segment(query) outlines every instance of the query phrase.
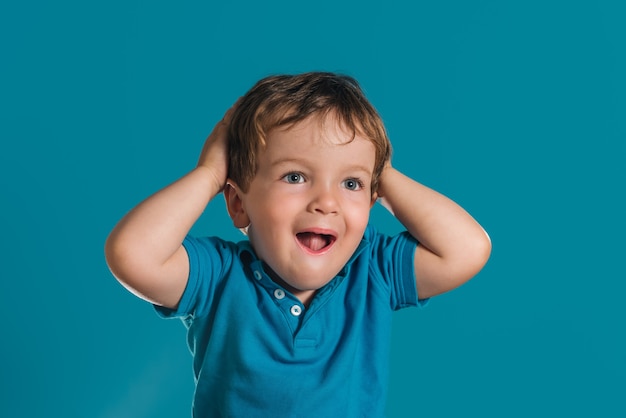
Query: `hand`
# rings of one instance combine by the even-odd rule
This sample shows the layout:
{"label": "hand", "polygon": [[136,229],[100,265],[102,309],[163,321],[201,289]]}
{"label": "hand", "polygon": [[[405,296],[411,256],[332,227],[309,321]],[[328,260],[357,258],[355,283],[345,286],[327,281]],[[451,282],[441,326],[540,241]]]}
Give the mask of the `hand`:
{"label": "hand", "polygon": [[223,118],[215,126],[205,142],[198,161],[197,168],[207,168],[211,174],[215,179],[217,190],[221,191],[224,188],[228,174],[228,144],[227,139],[229,127],[232,115],[239,102],[239,99],[225,114]]}

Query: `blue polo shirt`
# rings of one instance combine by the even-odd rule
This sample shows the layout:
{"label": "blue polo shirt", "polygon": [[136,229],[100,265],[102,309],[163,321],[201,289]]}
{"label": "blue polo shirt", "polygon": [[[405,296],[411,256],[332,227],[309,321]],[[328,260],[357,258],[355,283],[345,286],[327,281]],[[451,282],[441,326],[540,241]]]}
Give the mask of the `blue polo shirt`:
{"label": "blue polo shirt", "polygon": [[159,314],[167,318],[181,318],[188,330],[188,344],[192,354],[196,386],[193,404],[193,417],[379,417],[384,415],[387,385],[392,310],[418,305],[413,263],[417,242],[407,232],[391,237],[381,234],[369,225],[357,250],[340,273],[317,293],[307,308],[292,294],[271,280],[247,240],[235,244],[216,238],[186,238],[183,244],[189,256],[190,270],[188,284],[176,311],[157,307]]}

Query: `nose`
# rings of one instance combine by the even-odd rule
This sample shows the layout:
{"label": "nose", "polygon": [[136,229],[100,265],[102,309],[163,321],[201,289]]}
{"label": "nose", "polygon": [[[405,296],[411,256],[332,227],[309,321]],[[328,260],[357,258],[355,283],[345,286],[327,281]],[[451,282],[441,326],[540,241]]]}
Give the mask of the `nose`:
{"label": "nose", "polygon": [[307,209],[311,212],[322,214],[336,214],[339,210],[339,203],[338,198],[336,195],[336,191],[327,185],[318,185],[312,189],[312,195]]}

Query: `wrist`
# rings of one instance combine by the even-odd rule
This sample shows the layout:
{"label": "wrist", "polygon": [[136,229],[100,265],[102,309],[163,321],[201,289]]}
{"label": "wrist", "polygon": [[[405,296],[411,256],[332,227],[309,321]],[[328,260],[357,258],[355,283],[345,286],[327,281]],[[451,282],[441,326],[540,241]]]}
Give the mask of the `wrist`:
{"label": "wrist", "polygon": [[391,179],[396,171],[390,164],[387,164],[381,173],[378,179],[377,196],[379,199],[384,198],[389,185],[391,183]]}
{"label": "wrist", "polygon": [[223,190],[226,180],[223,175],[221,175],[212,167],[204,165],[199,165],[191,172],[198,177],[205,186],[207,191],[208,189],[211,194],[211,198],[218,194]]}

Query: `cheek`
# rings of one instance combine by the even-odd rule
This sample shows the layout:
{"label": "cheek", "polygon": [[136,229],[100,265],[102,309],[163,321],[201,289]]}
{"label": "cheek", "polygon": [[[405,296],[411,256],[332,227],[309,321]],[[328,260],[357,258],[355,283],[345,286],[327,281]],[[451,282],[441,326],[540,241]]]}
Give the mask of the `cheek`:
{"label": "cheek", "polygon": [[346,222],[350,223],[354,228],[365,229],[369,220],[371,205],[369,200],[361,200],[363,201],[356,202],[352,205],[350,205],[349,211],[346,211]]}
{"label": "cheek", "polygon": [[359,219],[359,223],[360,229],[364,231],[366,227],[369,222],[369,216],[370,212],[369,209],[365,211],[364,211]]}
{"label": "cheek", "polygon": [[264,230],[266,236],[271,236],[283,227],[289,225],[297,212],[296,206],[292,200],[288,199],[273,198],[270,194],[258,200],[256,205],[252,200],[252,208],[249,214],[251,224],[255,225],[255,229],[260,230]]}

